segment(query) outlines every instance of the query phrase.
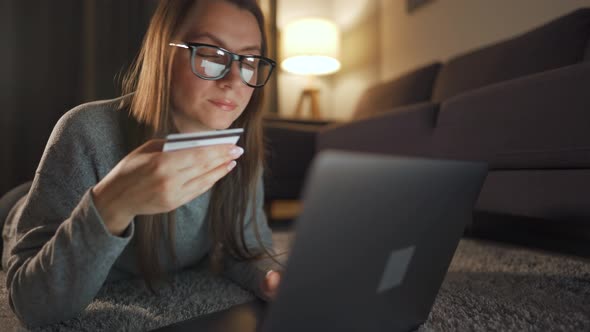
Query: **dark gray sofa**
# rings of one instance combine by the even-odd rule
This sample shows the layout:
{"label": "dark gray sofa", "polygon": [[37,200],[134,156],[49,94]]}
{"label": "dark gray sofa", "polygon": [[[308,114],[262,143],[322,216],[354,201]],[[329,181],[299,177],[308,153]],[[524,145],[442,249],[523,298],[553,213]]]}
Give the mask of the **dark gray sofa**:
{"label": "dark gray sofa", "polygon": [[[407,73],[392,81],[379,84],[367,91],[359,103],[353,119],[347,122],[324,125],[304,125],[286,121],[268,121],[265,129],[271,149],[266,192],[267,200],[298,198],[306,169],[315,152],[326,149],[340,149],[403,155],[485,161],[490,164],[490,173],[477,204],[478,211],[533,219],[582,223],[590,218],[590,45],[590,8],[582,8],[513,38],[457,56],[442,64],[432,64]],[[283,164],[286,155],[293,160]]]}

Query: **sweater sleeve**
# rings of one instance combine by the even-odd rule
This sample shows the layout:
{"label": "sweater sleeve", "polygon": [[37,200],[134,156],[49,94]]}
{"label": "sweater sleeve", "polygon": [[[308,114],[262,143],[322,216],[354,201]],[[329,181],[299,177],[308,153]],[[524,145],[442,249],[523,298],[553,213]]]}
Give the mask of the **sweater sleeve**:
{"label": "sweater sleeve", "polygon": [[[270,270],[280,271],[283,268],[271,258],[266,255],[259,259],[246,261],[239,261],[226,254],[224,265],[224,272],[226,276],[243,287],[251,291],[258,297],[265,300],[270,300],[262,294],[260,287],[261,283],[265,277],[266,273]],[[264,197],[263,188],[262,177],[260,177],[257,186],[256,201],[249,205],[255,209],[255,221],[252,217],[251,209],[248,209],[244,229],[244,236],[247,247],[256,251],[261,251],[260,245],[263,245],[271,254],[275,254],[273,249],[272,234],[271,230],[268,225],[267,218],[263,208]],[[257,227],[262,243],[257,240],[255,227]]]}
{"label": "sweater sleeve", "polygon": [[96,150],[98,144],[92,142],[92,124],[69,111],[57,124],[51,135],[35,175],[32,186],[21,210],[14,221],[16,229],[14,244],[10,253],[6,282],[10,306],[20,320],[28,327],[35,327],[57,322],[76,316],[91,302],[106,279],[110,269],[133,235],[133,222],[121,237],[111,236],[94,206],[90,189],[98,182]]}

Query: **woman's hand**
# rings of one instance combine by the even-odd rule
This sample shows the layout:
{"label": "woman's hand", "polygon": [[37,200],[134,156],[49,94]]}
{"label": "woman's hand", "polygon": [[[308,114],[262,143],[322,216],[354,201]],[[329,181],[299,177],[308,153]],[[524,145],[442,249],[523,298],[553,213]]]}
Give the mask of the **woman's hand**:
{"label": "woman's hand", "polygon": [[266,275],[262,282],[261,289],[263,294],[273,301],[276,296],[279,284],[281,280],[281,275],[278,271],[269,270]]}
{"label": "woman's hand", "polygon": [[235,160],[243,153],[243,149],[232,144],[216,145],[166,152],[162,152],[163,139],[154,139],[147,142],[133,151],[123,159],[92,189],[92,193],[95,206],[109,230],[115,235],[121,235],[135,216],[162,213],[168,212],[188,202],[207,191],[220,179],[232,170],[236,164]]}

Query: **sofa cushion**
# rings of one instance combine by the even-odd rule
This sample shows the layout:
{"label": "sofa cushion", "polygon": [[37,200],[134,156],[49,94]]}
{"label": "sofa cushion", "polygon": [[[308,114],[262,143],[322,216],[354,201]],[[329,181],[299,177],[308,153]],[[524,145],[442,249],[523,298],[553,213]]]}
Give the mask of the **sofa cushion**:
{"label": "sofa cushion", "polygon": [[590,100],[587,96],[590,85],[590,61],[578,64],[490,86],[457,96],[442,104],[437,121],[433,144],[438,154],[443,157],[488,161],[493,169],[518,169],[590,168]]}
{"label": "sofa cushion", "polygon": [[359,101],[353,114],[352,119],[358,119],[365,118],[396,107],[429,101],[431,97],[433,84],[441,65],[440,63],[434,63],[406,73],[396,79],[386,82],[377,84],[369,88],[364,92]]}
{"label": "sofa cushion", "polygon": [[587,193],[590,186],[590,169],[556,169],[554,170],[501,170],[489,172],[475,207],[479,211],[539,219],[563,222],[586,224],[590,217],[590,206]]}
{"label": "sofa cushion", "polygon": [[333,149],[403,155],[424,156],[429,156],[436,115],[440,105],[427,102],[392,109],[372,117],[343,124],[331,126],[319,132],[317,140],[317,150]]}
{"label": "sofa cushion", "polygon": [[462,92],[490,84],[560,67],[570,65],[584,60],[586,46],[590,38],[590,8],[584,8],[573,12],[517,37],[485,47],[451,59],[441,69],[436,81],[433,93],[433,101],[443,101]]}

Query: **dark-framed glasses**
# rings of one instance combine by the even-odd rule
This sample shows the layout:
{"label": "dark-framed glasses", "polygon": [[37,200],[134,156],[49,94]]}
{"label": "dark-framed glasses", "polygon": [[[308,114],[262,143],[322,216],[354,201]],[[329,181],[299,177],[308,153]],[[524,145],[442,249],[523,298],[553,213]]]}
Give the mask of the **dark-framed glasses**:
{"label": "dark-framed glasses", "polygon": [[238,60],[241,80],[247,85],[255,88],[264,86],[270,77],[276,64],[276,62],[268,58],[257,55],[240,55],[220,47],[212,45],[200,43],[176,42],[170,42],[170,46],[178,47],[187,49],[191,51],[191,55],[190,59],[192,72],[198,77],[205,80],[218,80],[226,76],[230,70],[233,62]]}

